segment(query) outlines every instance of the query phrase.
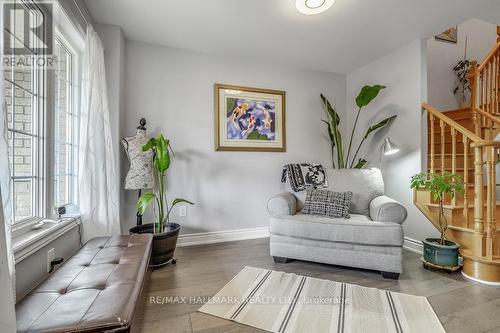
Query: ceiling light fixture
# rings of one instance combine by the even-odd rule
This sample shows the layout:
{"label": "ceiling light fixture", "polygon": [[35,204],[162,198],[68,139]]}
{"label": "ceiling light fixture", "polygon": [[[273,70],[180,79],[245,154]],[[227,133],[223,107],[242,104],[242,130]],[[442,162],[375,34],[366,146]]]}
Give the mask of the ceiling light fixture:
{"label": "ceiling light fixture", "polygon": [[335,0],[296,0],[296,7],[299,12],[306,15],[312,15],[321,13],[329,9],[335,2]]}

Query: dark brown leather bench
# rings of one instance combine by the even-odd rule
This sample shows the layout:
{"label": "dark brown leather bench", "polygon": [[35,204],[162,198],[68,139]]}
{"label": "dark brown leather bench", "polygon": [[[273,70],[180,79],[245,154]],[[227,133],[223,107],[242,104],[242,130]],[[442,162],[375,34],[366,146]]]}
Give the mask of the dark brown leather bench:
{"label": "dark brown leather bench", "polygon": [[110,238],[96,238],[89,241],[71,258],[16,305],[17,328],[19,332],[134,332],[140,330],[140,319],[146,291],[146,284],[149,280],[149,260],[151,251],[152,235],[132,235],[114,236]]}

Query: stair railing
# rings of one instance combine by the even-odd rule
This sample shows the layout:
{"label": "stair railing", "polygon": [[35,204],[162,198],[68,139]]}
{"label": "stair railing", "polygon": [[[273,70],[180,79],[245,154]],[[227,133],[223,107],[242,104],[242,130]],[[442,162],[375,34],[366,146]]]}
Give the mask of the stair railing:
{"label": "stair railing", "polygon": [[[431,173],[438,169],[442,173],[447,169],[456,174],[459,167],[463,172],[463,181],[466,189],[463,199],[463,208],[462,212],[464,225],[449,228],[472,234],[472,255],[476,257],[490,257],[498,256],[498,242],[496,242],[496,221],[495,217],[496,209],[496,165],[498,158],[498,152],[500,148],[500,141],[487,141],[456,122],[428,104],[423,103],[422,107],[428,114],[428,118],[430,130],[429,137],[429,152],[430,162],[429,169]],[[469,187],[474,187],[473,205],[471,206],[467,191]],[[469,166],[471,156],[473,159],[473,178],[468,176],[472,170]],[[469,221],[469,207],[473,208],[473,220]],[[436,138],[435,130],[438,125],[440,129],[438,138]],[[460,135],[462,139],[462,146],[456,143]],[[439,151],[439,160],[436,159],[436,146]],[[449,204],[456,206],[456,198]],[[484,190],[486,184],[486,198],[484,198]],[[451,154],[445,151],[448,144],[448,152],[451,150]],[[462,169],[458,164],[463,165]],[[459,159],[459,155],[464,157]],[[435,164],[439,162],[439,167]]]}
{"label": "stair railing", "polygon": [[468,77],[471,89],[471,106],[472,116],[475,127],[475,134],[488,140],[494,140],[494,135],[500,130],[500,121],[496,118],[500,116],[500,42],[495,46],[479,66],[476,62],[472,62]]}

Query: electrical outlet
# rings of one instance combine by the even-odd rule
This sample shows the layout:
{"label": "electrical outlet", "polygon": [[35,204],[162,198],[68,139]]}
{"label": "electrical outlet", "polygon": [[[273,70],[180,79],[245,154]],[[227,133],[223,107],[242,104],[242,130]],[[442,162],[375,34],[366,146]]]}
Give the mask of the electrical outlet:
{"label": "electrical outlet", "polygon": [[53,259],[54,261],[55,255],[55,250],[56,249],[52,248],[47,251],[47,272],[48,274],[51,268],[51,263]]}
{"label": "electrical outlet", "polygon": [[180,205],[179,212],[179,216],[184,217],[188,216],[187,215],[187,207],[186,205],[182,205],[181,207]]}

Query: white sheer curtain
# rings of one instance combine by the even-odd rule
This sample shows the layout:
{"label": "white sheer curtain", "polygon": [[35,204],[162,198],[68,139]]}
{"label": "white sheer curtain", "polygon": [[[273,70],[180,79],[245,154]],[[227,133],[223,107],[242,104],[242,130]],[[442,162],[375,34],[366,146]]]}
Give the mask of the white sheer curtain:
{"label": "white sheer curtain", "polygon": [[[3,69],[3,60],[0,64],[0,108],[1,112],[0,121],[0,198],[1,205],[0,212],[0,296],[0,326],[4,332],[16,332],[16,325],[14,309],[15,295],[15,266],[11,238],[11,227],[12,223],[11,218],[12,203],[11,198],[11,182],[8,153],[7,124],[7,112],[5,103]],[[3,15],[2,6],[0,6],[0,27],[3,27]],[[0,37],[0,49],[3,56],[3,32]]]}
{"label": "white sheer curtain", "polygon": [[83,227],[83,237],[84,241],[94,237],[120,234],[119,207],[119,187],[116,176],[117,171],[115,166],[108,105],[104,57],[104,52],[101,40],[90,24],[87,28],[86,48],[83,60],[82,95],[79,150],[79,196]]}

